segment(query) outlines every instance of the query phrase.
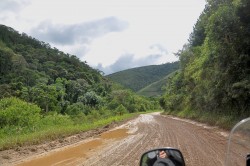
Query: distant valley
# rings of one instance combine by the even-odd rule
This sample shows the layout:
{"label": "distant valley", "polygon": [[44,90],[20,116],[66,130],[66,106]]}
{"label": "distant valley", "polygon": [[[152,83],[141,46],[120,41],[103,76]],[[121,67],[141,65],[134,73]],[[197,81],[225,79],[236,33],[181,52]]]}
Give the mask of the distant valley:
{"label": "distant valley", "polygon": [[141,95],[149,97],[162,95],[164,91],[164,87],[170,74],[178,70],[179,68],[179,62],[172,62],[174,63],[169,63],[158,65],[153,65],[129,69],[111,74],[107,76],[106,77],[122,85],[126,88],[128,88],[136,92]]}

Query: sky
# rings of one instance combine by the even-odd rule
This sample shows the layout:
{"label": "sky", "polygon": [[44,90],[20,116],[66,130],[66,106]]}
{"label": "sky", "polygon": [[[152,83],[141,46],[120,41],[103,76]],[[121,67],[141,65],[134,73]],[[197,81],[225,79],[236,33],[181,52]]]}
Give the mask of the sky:
{"label": "sky", "polygon": [[103,71],[105,75],[130,68],[143,66],[160,64],[177,61],[179,59],[173,54],[179,51],[184,44],[188,42],[188,39],[198,18],[205,6],[205,0],[0,0],[0,23],[13,28],[21,33],[25,33],[42,41],[46,42],[64,52],[77,56],[80,60],[85,61],[92,67]]}

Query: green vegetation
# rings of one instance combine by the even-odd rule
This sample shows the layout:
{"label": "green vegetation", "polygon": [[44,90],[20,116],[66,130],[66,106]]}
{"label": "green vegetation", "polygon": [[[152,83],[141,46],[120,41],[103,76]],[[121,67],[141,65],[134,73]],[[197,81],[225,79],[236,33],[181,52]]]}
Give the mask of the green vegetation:
{"label": "green vegetation", "polygon": [[[0,150],[11,148],[17,146],[40,143],[46,141],[65,137],[74,134],[104,126],[113,122],[116,122],[136,116],[137,114],[130,114],[129,115],[127,111],[126,114],[116,115],[112,112],[97,110],[92,111],[89,115],[75,116],[69,116],[57,114],[55,113],[50,115],[44,116],[40,116],[39,112],[41,109],[37,106],[33,104],[28,103],[16,98],[5,98],[0,101],[0,107],[1,111],[0,118],[4,117],[5,123],[1,123],[0,138]],[[17,117],[11,114],[19,112]]]}
{"label": "green vegetation", "polygon": [[112,74],[108,75],[107,77],[115,82],[119,83],[124,86],[124,87],[129,88],[136,92],[153,83],[160,80],[164,77],[171,73],[179,68],[179,62],[174,62],[172,63],[168,63],[160,65],[153,65],[135,68],[122,71]]}
{"label": "green vegetation", "polygon": [[120,87],[119,85],[111,83],[108,79],[103,77],[100,72],[88,66],[86,62],[82,62],[75,56],[64,53],[46,43],[37,40],[25,34],[20,34],[13,29],[4,25],[0,25],[0,124],[0,150],[29,143],[33,143],[40,142],[47,139],[52,139],[86,130],[110,123],[113,121],[129,117],[128,113],[136,113],[134,112],[158,109],[159,105],[157,100],[149,100],[146,98],[138,96],[131,91]]}
{"label": "green vegetation", "polygon": [[166,85],[166,83],[169,77],[174,73],[176,72],[174,72],[170,74],[162,78],[162,79],[151,84],[138,91],[137,94],[148,97],[159,97],[163,95],[165,91]]}
{"label": "green vegetation", "polygon": [[180,70],[171,77],[168,81],[167,90],[161,100],[161,105],[167,112],[204,121],[208,121],[212,124],[219,124],[226,128],[230,128],[234,122],[250,115],[250,33],[249,29],[250,25],[250,2],[247,0],[209,0],[203,12],[198,20],[190,37],[189,43],[184,46],[183,49],[176,54],[180,59]]}

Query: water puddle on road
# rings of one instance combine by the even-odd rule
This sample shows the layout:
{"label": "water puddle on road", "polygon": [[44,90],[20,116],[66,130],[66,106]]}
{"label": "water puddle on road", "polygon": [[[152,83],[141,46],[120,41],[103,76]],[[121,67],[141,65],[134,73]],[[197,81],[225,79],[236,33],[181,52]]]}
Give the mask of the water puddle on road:
{"label": "water puddle on road", "polygon": [[88,153],[92,150],[97,148],[104,144],[105,139],[106,140],[113,139],[120,139],[124,138],[130,134],[127,133],[129,129],[116,129],[118,130],[114,130],[103,133],[97,138],[91,141],[84,143],[80,143],[79,145],[72,147],[66,148],[62,150],[54,152],[51,152],[50,154],[19,164],[16,166],[35,166],[33,165],[40,166],[51,165],[55,166],[70,165],[75,165],[78,161],[88,157]]}
{"label": "water puddle on road", "polygon": [[114,130],[107,132],[102,133],[100,137],[103,139],[115,139],[113,138],[118,139],[123,138],[129,135],[127,132],[128,132],[128,129],[118,129]]}

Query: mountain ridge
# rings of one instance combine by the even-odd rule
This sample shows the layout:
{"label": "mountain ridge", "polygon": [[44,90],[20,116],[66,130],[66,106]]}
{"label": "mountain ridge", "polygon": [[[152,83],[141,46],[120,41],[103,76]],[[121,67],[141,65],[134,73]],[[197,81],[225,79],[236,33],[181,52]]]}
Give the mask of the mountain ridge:
{"label": "mountain ridge", "polygon": [[179,70],[177,70],[173,72],[164,77],[158,81],[154,82],[153,83],[148,85],[137,92],[137,94],[148,97],[158,97],[162,96],[165,92],[166,88],[167,83],[168,85],[168,80],[172,75],[178,71]]}
{"label": "mountain ridge", "polygon": [[179,68],[179,62],[177,61],[175,62],[162,64],[160,65],[152,65],[139,67],[128,69],[111,74],[106,76],[108,78],[115,82],[116,82],[122,85],[127,88],[131,89],[136,92],[137,92],[149,85],[155,82],[160,80],[164,77],[173,72]]}

